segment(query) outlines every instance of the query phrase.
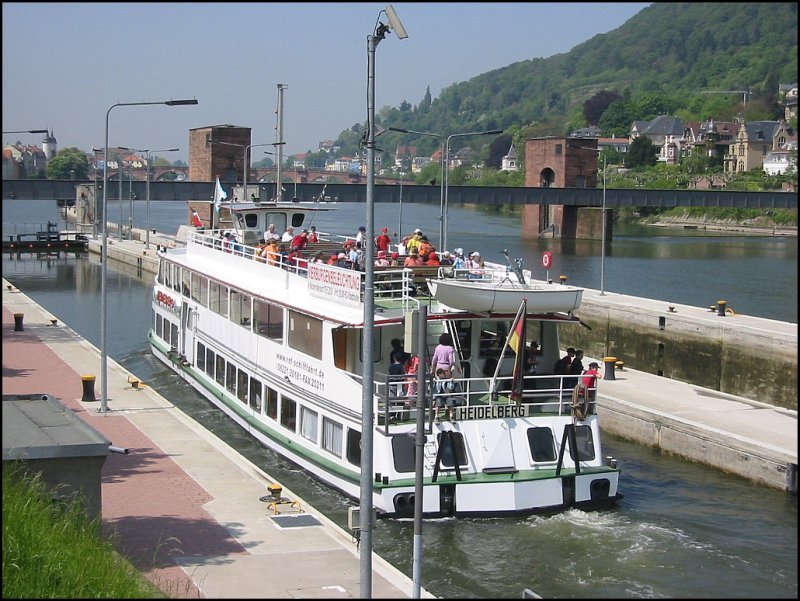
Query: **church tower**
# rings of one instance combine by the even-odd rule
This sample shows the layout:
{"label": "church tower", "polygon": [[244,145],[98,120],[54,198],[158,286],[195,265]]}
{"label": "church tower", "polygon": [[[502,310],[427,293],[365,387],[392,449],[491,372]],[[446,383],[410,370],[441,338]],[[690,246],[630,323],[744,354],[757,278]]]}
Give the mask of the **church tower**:
{"label": "church tower", "polygon": [[53,134],[52,129],[49,134],[44,137],[42,143],[42,149],[48,161],[56,155],[57,151],[57,141]]}

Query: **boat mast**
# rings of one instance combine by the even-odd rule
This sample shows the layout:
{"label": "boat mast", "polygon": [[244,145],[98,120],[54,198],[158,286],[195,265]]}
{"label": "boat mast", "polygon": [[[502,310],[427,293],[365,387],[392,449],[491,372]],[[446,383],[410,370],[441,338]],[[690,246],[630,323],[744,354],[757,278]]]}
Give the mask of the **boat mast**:
{"label": "boat mast", "polygon": [[282,200],[282,165],[283,161],[282,156],[282,151],[284,143],[283,138],[283,91],[289,87],[285,84],[277,83],[278,93],[278,100],[276,113],[277,115],[276,136],[277,158],[276,183],[276,203]]}

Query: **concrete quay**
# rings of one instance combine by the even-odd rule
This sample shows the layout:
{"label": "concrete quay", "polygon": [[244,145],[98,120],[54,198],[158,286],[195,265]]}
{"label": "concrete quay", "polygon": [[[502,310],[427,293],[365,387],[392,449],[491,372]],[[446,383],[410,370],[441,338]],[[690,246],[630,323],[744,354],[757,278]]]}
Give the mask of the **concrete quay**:
{"label": "concrete quay", "polygon": [[[115,536],[116,549],[172,598],[343,598],[360,596],[360,557],[353,537],[285,487],[282,497],[300,501],[301,515],[287,506],[276,516],[260,498],[268,494],[268,485],[277,481],[187,416],[150,387],[142,385],[135,388],[128,382],[132,374],[108,358],[108,412],[98,412],[100,401],[83,401],[83,376],[100,374],[100,351],[4,280],[2,317],[3,393],[11,395],[48,394],[57,398],[116,446],[130,449],[130,455],[110,454],[102,469],[102,517],[104,533]],[[410,598],[414,592],[411,579],[377,555],[373,554],[372,596],[376,598]],[[15,314],[22,314],[22,331],[17,331]],[[434,597],[423,589],[422,597]]]}
{"label": "concrete quay", "polygon": [[[797,410],[754,400],[635,369],[626,364],[622,371],[616,371],[615,380],[603,380],[598,390],[598,411],[604,431],[779,489],[797,493]],[[651,320],[664,315],[670,331],[694,332],[707,336],[717,336],[725,345],[745,348],[755,356],[778,352],[794,361],[794,370],[781,376],[797,379],[797,324],[743,315],[721,317],[707,309],[608,292],[601,295],[598,290],[585,289],[581,312],[626,314],[629,319]],[[109,240],[108,257],[153,274],[157,269],[156,244],[169,247],[181,244],[174,235],[150,234],[151,250],[146,250],[142,231],[134,230],[134,240]],[[100,253],[103,247],[99,240],[90,240],[89,251]],[[583,364],[595,360],[603,366],[602,356],[594,359],[586,356]]]}

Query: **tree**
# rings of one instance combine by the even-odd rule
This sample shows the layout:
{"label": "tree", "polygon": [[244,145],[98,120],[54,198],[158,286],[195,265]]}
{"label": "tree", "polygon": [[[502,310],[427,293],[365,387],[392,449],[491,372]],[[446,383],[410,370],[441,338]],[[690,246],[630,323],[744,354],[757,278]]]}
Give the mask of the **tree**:
{"label": "tree", "polygon": [[489,155],[486,161],[486,166],[498,169],[502,166],[502,159],[508,152],[512,143],[512,134],[503,134],[496,137],[489,146]]}
{"label": "tree", "polygon": [[615,92],[605,90],[596,94],[584,102],[583,107],[583,113],[586,123],[590,125],[599,125],[600,119],[611,104],[622,99],[620,95]]}
{"label": "tree", "polygon": [[628,167],[649,166],[655,165],[657,161],[656,156],[656,148],[650,139],[645,136],[639,136],[630,144],[628,154]]}
{"label": "tree", "polygon": [[88,179],[89,165],[88,159],[85,153],[77,148],[72,147],[61,150],[48,162],[47,173],[47,179],[72,179],[81,180]]}

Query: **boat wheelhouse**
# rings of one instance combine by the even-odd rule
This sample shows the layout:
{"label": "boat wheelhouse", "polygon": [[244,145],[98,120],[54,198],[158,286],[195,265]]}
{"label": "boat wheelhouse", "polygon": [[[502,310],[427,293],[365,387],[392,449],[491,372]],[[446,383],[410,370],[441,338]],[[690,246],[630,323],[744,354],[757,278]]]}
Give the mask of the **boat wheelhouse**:
{"label": "boat wheelhouse", "polygon": [[[537,306],[537,298],[563,286],[531,281],[527,293],[526,340],[536,343],[537,375],[525,375],[521,398],[511,400],[514,354],[506,345],[519,305],[517,299],[460,308],[458,298],[470,298],[466,292],[453,296],[446,282],[462,280],[451,269],[382,267],[374,271],[373,389],[372,393],[373,505],[381,517],[412,517],[415,511],[416,397],[408,385],[398,385],[388,374],[391,340],[404,339],[409,351],[418,335],[411,317],[424,305],[426,354],[420,363],[424,370],[441,334],[451,334],[461,372],[450,395],[457,401],[454,421],[435,422],[430,404],[431,380],[426,377],[424,419],[423,516],[503,516],[577,508],[607,508],[619,498],[617,462],[604,459],[598,417],[592,409],[578,420],[571,407],[574,380],[549,372],[560,356],[559,327],[577,327],[580,322],[572,313],[580,304],[580,290],[572,287],[562,299]],[[312,260],[319,253],[326,258],[340,249],[346,237],[327,232],[290,261],[283,255],[264,256],[258,247],[269,224],[308,228],[316,212],[333,208],[323,203],[248,203],[224,205],[237,241],[222,237],[223,231],[188,228],[185,247],[159,249],[160,264],[152,295],[153,321],[149,336],[152,353],[261,443],[305,469],[311,475],[357,500],[360,494],[365,273]],[[481,288],[508,268],[488,263]],[[448,296],[436,298],[446,288]]]}

